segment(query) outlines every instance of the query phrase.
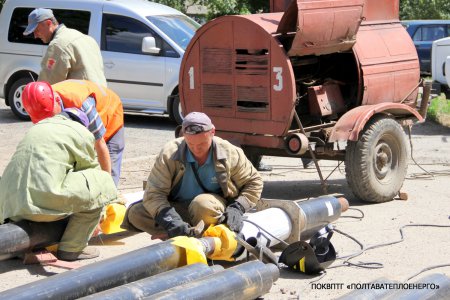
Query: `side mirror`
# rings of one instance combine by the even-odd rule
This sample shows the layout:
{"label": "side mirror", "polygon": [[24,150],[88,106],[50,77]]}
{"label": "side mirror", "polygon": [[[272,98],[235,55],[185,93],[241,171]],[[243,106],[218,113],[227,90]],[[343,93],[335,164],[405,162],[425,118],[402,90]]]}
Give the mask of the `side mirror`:
{"label": "side mirror", "polygon": [[155,37],[144,37],[142,41],[142,52],[144,53],[155,54],[159,54],[161,49],[156,47]]}

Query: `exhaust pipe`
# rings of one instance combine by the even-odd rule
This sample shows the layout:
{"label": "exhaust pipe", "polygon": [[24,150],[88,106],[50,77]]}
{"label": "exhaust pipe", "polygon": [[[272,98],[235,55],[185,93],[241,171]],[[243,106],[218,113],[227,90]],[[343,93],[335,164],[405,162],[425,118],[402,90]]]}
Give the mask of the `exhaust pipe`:
{"label": "exhaust pipe", "polygon": [[420,105],[419,114],[425,119],[427,115],[427,111],[430,95],[431,95],[432,81],[428,80],[425,80],[423,86],[423,92],[422,99]]}

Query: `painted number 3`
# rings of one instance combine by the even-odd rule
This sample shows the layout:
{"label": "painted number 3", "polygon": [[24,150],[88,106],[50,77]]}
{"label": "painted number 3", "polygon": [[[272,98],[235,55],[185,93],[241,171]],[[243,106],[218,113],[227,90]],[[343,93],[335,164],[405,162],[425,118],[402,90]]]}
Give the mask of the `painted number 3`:
{"label": "painted number 3", "polygon": [[283,88],[283,82],[282,71],[282,67],[273,67],[273,71],[275,74],[275,79],[277,80],[277,84],[272,86],[275,91],[281,91]]}

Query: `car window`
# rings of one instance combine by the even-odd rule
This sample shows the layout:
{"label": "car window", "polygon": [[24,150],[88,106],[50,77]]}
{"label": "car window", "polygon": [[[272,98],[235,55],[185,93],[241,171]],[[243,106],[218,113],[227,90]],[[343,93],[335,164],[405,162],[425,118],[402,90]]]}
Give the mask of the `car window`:
{"label": "car window", "polygon": [[123,16],[108,14],[103,14],[103,20],[104,28],[102,36],[102,50],[106,51],[126,53],[150,55],[142,52],[142,41],[144,37],[155,37],[156,47],[161,49],[160,55],[165,56],[178,57],[178,53],[174,50],[151,29],[143,23],[135,19]]}
{"label": "car window", "polygon": [[414,35],[413,40],[416,41],[432,41],[446,37],[447,32],[446,27],[445,25],[440,25],[438,26],[423,26],[418,29]]}
{"label": "car window", "polygon": [[[15,8],[12,15],[8,32],[8,41],[14,43],[43,44],[40,39],[34,39],[33,33],[27,36],[22,35],[27,26],[28,22],[28,14],[35,8]],[[55,16],[59,23],[63,23],[70,28],[76,29],[85,34],[88,33],[90,17],[90,12],[88,11],[71,10],[57,9],[52,9]]]}
{"label": "car window", "polygon": [[158,16],[148,16],[147,19],[151,22],[182,48],[185,50],[191,39],[200,25],[193,20],[183,15],[162,15]]}

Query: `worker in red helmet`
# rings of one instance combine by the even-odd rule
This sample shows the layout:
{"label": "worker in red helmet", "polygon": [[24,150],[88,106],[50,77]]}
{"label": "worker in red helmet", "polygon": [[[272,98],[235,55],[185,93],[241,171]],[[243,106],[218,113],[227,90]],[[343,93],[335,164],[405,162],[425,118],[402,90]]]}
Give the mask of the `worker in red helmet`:
{"label": "worker in red helmet", "polygon": [[[67,225],[59,242],[57,254],[58,259],[69,261],[99,257],[99,249],[87,245],[98,223],[104,207],[117,200],[117,190],[111,176],[100,168],[94,148],[94,138],[87,128],[89,124],[87,117],[82,111],[72,107],[66,109],[61,113],[43,120],[29,130],[17,148],[0,179],[0,224],[25,220],[37,222],[51,222],[67,219]],[[44,115],[50,113],[53,106],[47,105]]]}
{"label": "worker in red helmet", "polygon": [[22,95],[23,106],[29,115],[33,123],[35,123],[59,113],[66,108],[75,107],[86,113],[89,120],[89,124],[88,128],[95,137],[95,147],[102,170],[109,172],[112,176],[117,187],[120,175],[122,157],[124,148],[123,109],[119,96],[109,89],[95,83],[84,80],[67,80],[51,85],[46,82],[32,82],[26,85]]}

